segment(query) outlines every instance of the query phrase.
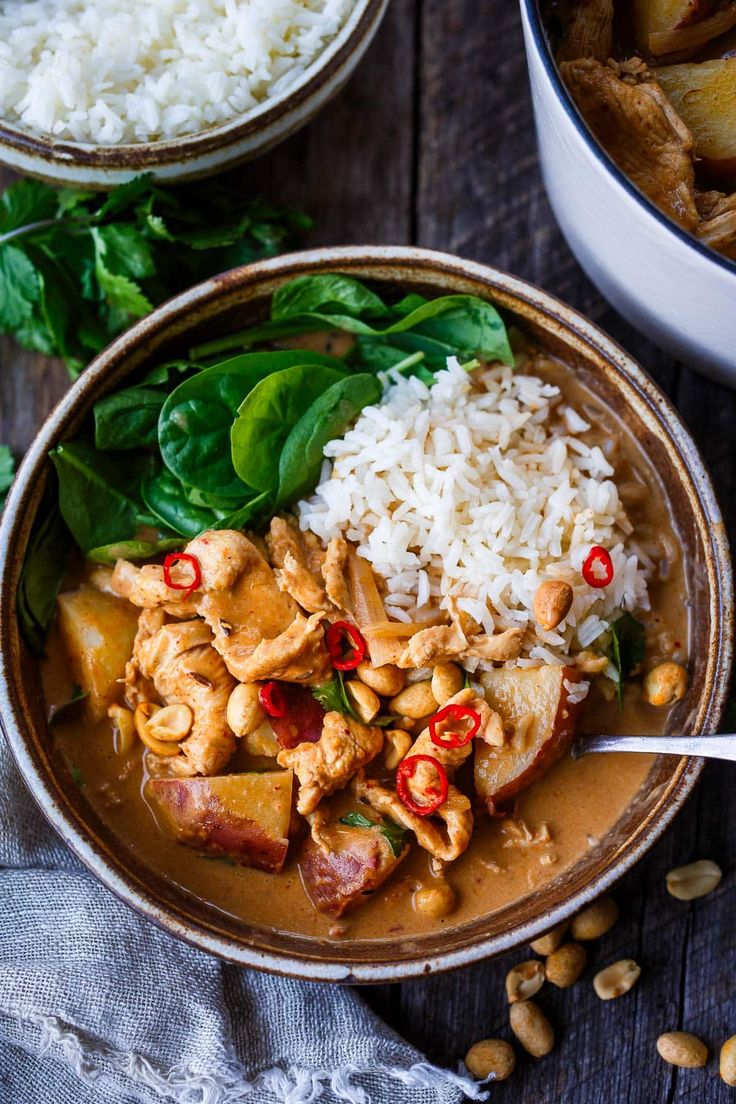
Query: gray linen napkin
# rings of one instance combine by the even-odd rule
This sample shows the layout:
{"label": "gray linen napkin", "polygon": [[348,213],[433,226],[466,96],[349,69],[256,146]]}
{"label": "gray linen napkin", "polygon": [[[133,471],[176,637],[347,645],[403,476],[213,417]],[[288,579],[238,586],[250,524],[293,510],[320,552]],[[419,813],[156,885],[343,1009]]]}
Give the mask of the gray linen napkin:
{"label": "gray linen napkin", "polygon": [[356,992],[345,988],[278,979],[230,966],[180,943],[138,917],[91,877],[51,830],[23,785],[4,741],[0,735],[0,1101],[4,1104],[131,1104],[169,1101],[178,1104],[318,1104],[456,1104],[466,1095],[479,1101],[487,1096],[474,1082],[433,1066],[375,1016]]}

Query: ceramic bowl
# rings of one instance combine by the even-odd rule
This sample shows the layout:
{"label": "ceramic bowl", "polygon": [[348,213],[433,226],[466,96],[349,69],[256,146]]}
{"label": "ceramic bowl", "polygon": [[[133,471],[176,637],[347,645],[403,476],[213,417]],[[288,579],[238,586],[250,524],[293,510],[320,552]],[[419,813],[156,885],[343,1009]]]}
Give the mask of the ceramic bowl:
{"label": "ceramic bowl", "polygon": [[89,806],[54,747],[44,715],[36,661],[26,652],[16,625],[16,594],[25,548],[49,473],[48,449],[76,434],[97,398],[122,384],[133,373],[186,350],[193,343],[234,331],[265,317],[271,294],[284,281],[303,274],[337,270],[373,282],[380,292],[471,293],[494,301],[552,352],[562,355],[598,396],[622,413],[658,470],[681,531],[692,591],[692,687],[677,716],[678,731],[701,732],[717,728],[727,692],[732,646],[732,578],[726,535],[711,485],[695,446],[669,402],[628,355],[585,318],[541,290],[497,270],[440,253],[409,248],[351,247],[323,249],[284,256],[227,272],[169,301],[118,339],[81,376],[43,426],[20,468],[0,528],[0,718],[13,753],[29,788],[53,826],[90,870],[124,901],[173,934],[236,963],[303,978],[362,983],[400,980],[473,962],[531,940],[588,903],[637,861],[664,831],[688,797],[702,769],[702,760],[659,757],[641,794],[602,843],[552,883],[514,905],[436,934],[369,941],[322,941],[255,927],[229,917],[165,882],[119,845]]}
{"label": "ceramic bowl", "polygon": [[111,146],[56,140],[31,133],[0,119],[0,162],[17,171],[44,179],[56,184],[109,189],[140,173],[152,172],[162,181],[181,182],[207,176],[224,170],[263,153],[295,132],[317,114],[348,80],[367,50],[387,9],[389,0],[357,0],[355,7],[344,27],[323,52],[289,89],[225,123],[191,135],[149,143]]}
{"label": "ceramic bowl", "polygon": [[540,0],[520,0],[542,171],[549,200],[567,242],[586,273],[615,308],[644,334],[689,365],[734,388],[736,383],[736,263],[710,250],[671,221],[629,181],[590,133],[559,76],[540,14]]}

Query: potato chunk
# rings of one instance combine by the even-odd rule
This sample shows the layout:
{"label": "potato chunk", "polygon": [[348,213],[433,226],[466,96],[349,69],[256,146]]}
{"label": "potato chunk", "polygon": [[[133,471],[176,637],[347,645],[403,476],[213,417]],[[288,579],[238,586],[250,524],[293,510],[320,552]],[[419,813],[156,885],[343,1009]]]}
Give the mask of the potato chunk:
{"label": "potato chunk", "polygon": [[698,63],[667,66],[657,69],[655,76],[675,108],[693,135],[696,155],[702,159],[702,167],[713,174],[721,176],[733,176],[736,172],[736,56]]}
{"label": "potato chunk", "polygon": [[60,594],[58,598],[58,612],[60,633],[73,677],[88,697],[88,707],[91,717],[96,721],[105,717],[108,708],[119,696],[119,680],[124,678],[126,661],[130,658],[138,620],[138,610],[122,599],[83,584],[76,590]]}
{"label": "potato chunk", "polygon": [[365,901],[392,873],[409,852],[408,842],[397,855],[381,831],[377,821],[376,827],[352,827],[337,823],[321,827],[306,842],[298,864],[305,889],[316,910],[338,917]]}
{"label": "potato chunk", "polygon": [[228,775],[203,778],[160,778],[151,780],[147,785],[164,825],[181,843],[201,851],[230,857],[243,865],[252,866],[267,872],[278,872],[282,869],[288,849],[288,835],[291,816],[293,776],[290,771],[271,771]]}
{"label": "potato chunk", "polygon": [[673,30],[684,26],[707,15],[713,6],[713,0],[632,0],[631,9],[632,26],[636,48],[645,57],[649,52],[649,36],[653,33]]}

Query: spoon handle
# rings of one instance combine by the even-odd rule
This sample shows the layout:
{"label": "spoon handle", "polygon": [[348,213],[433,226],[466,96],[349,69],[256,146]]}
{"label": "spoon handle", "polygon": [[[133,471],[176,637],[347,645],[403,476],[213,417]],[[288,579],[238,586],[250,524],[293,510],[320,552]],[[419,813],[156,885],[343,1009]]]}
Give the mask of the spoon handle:
{"label": "spoon handle", "polygon": [[640,736],[614,735],[582,736],[577,738],[572,747],[572,758],[595,752],[639,752],[693,756],[725,760],[736,762],[736,734],[715,734],[694,736],[676,735]]}

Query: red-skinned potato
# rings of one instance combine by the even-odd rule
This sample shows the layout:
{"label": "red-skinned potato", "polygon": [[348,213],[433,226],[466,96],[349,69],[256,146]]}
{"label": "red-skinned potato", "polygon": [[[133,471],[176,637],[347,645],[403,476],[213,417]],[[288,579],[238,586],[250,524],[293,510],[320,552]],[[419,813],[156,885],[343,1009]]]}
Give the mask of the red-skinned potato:
{"label": "red-skinned potato", "polygon": [[125,675],[125,665],[131,654],[136,631],[139,611],[128,602],[83,583],[78,589],[60,594],[57,600],[59,630],[73,677],[88,697],[87,707],[93,720],[99,720],[106,716],[108,706],[120,698],[120,681]]}
{"label": "red-skinned potato", "polygon": [[310,836],[306,841],[298,864],[305,890],[315,908],[337,917],[360,904],[389,877],[409,852],[408,842],[398,856],[378,828],[352,827],[337,823],[320,828],[320,844]]}
{"label": "red-skinned potato", "polygon": [[649,52],[649,34],[671,30],[685,26],[708,15],[714,5],[714,0],[631,0],[631,25],[637,51],[646,56]]}
{"label": "red-skinned potato", "polygon": [[736,56],[703,62],[662,67],[656,70],[656,76],[664,91],[691,132],[695,141],[696,154],[701,160],[698,167],[715,176],[733,178],[736,174]]}
{"label": "red-skinned potato", "polygon": [[491,814],[502,811],[516,795],[548,769],[565,751],[574,734],[583,703],[571,703],[565,682],[571,684],[581,680],[578,668],[546,666],[538,669],[496,669],[482,675],[481,680],[489,705],[500,714],[507,734],[506,743],[501,747],[493,747],[476,740],[474,770],[476,791]]}
{"label": "red-skinned potato", "polygon": [[286,858],[291,817],[293,774],[289,771],[266,771],[212,777],[151,779],[148,786],[163,825],[180,842],[201,851],[229,857],[242,864],[269,872],[280,872]]}

